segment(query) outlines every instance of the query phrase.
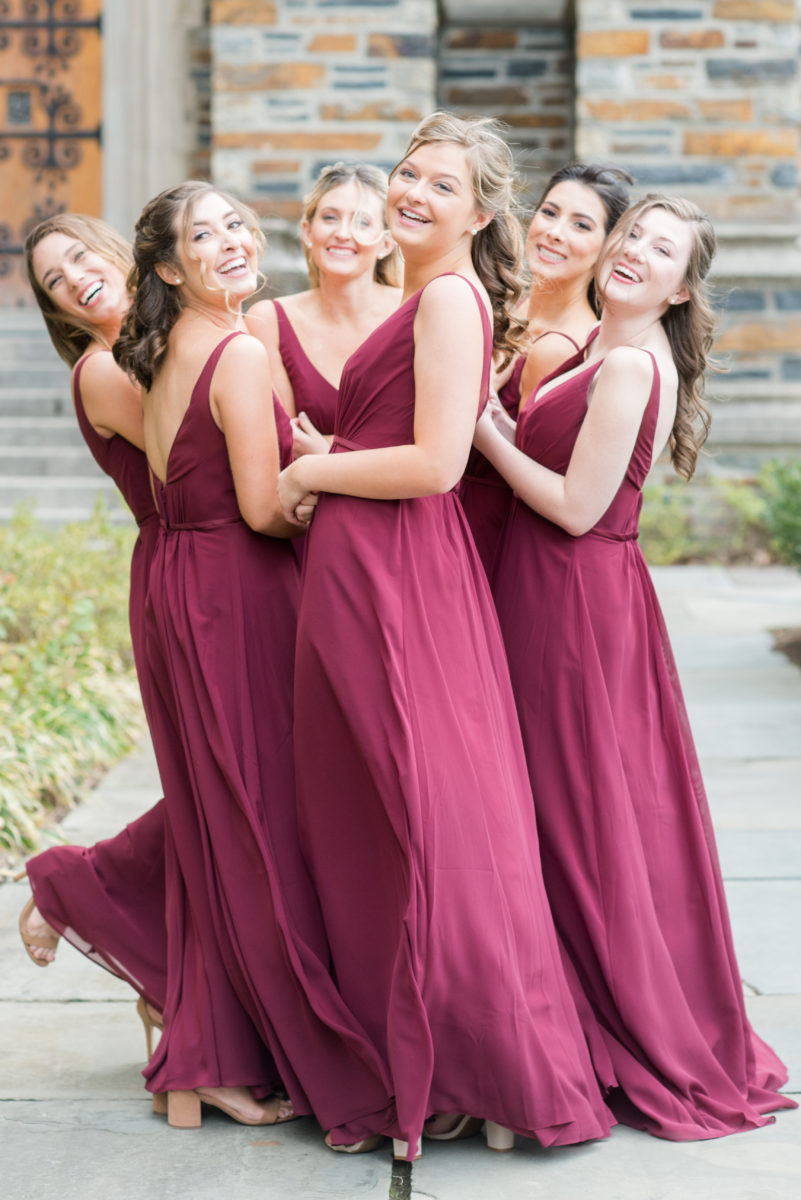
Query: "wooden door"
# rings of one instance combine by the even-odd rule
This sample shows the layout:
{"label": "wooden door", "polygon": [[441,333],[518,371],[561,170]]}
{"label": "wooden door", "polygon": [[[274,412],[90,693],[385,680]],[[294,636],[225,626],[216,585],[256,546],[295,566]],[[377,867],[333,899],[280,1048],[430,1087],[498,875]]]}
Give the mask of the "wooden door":
{"label": "wooden door", "polygon": [[0,0],[0,306],[32,303],[22,257],[23,240],[36,223],[54,212],[73,211],[102,215],[101,172],[101,0]]}

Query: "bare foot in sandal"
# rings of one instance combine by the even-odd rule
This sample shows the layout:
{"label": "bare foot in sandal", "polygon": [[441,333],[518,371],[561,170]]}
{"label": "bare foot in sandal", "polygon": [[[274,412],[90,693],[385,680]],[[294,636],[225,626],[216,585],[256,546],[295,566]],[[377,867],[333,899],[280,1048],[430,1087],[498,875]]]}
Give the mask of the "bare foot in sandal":
{"label": "bare foot in sandal", "polygon": [[55,954],[59,939],[59,935],[42,917],[35,905],[34,898],[30,897],[20,914],[19,923],[20,934],[27,953],[37,966],[46,966],[55,959]]}

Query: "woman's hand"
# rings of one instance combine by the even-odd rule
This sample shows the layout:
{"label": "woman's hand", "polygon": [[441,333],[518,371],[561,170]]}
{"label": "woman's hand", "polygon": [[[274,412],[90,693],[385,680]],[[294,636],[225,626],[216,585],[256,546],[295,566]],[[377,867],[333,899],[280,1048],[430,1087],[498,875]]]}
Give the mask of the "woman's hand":
{"label": "woman's hand", "polygon": [[279,473],[277,486],[279,502],[286,520],[293,524],[306,527],[311,519],[317,500],[316,493],[312,493],[303,479],[303,459],[299,459]]}
{"label": "woman's hand", "polygon": [[490,391],[488,402],[486,407],[489,411],[495,428],[501,433],[508,442],[514,445],[516,433],[516,423],[505,409],[499,397],[494,391]]}
{"label": "woman's hand", "polygon": [[293,435],[293,453],[295,460],[307,454],[327,454],[330,449],[330,440],[318,430],[305,413],[301,412],[297,417],[291,420]]}
{"label": "woman's hand", "polygon": [[501,435],[495,423],[491,408],[491,403],[487,402],[476,424],[473,440],[473,446],[486,456],[490,447]]}

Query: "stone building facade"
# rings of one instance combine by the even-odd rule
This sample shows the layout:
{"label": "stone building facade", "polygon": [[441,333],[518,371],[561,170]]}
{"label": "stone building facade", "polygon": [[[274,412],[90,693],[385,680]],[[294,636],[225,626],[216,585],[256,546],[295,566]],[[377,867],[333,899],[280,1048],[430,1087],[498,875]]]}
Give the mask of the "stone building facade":
{"label": "stone building facade", "polygon": [[[144,199],[185,175],[208,177],[246,199],[261,215],[268,233],[267,272],[277,290],[301,281],[296,228],[302,197],[321,166],[337,159],[362,159],[389,166],[396,161],[416,121],[435,107],[499,116],[508,125],[529,203],[554,167],[574,157],[624,165],[636,176],[636,191],[676,191],[698,200],[714,217],[721,245],[714,273],[722,318],[718,349],[729,370],[714,381],[717,465],[749,469],[776,449],[801,448],[801,214],[798,193],[801,0],[494,0],[294,0],[102,0],[102,213],[127,233]],[[25,183],[25,170],[7,151],[0,111],[0,167],[4,189]],[[24,230],[0,229],[0,272],[7,264]],[[58,7],[53,0],[32,0],[44,17]],[[8,285],[4,302],[21,303],[25,297]],[[51,188],[49,204],[70,204]],[[0,92],[7,68],[0,53]]]}

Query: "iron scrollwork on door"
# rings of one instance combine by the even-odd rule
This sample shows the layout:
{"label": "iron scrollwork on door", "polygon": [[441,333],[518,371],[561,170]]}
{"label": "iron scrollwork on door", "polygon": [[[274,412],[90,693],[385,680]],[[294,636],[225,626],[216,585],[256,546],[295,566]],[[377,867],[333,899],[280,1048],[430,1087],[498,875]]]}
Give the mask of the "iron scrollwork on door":
{"label": "iron scrollwork on door", "polygon": [[82,106],[73,94],[76,67],[87,33],[93,30],[99,39],[102,20],[94,4],[95,15],[83,15],[86,6],[76,0],[0,0],[0,60],[12,64],[11,73],[0,76],[0,167],[6,179],[3,192],[13,179],[14,190],[30,197],[22,213],[16,203],[17,219],[12,224],[0,222],[0,277],[10,274],[13,258],[21,255],[26,234],[42,218],[68,208],[70,174],[82,166],[86,142],[101,143],[101,126],[85,127]]}

